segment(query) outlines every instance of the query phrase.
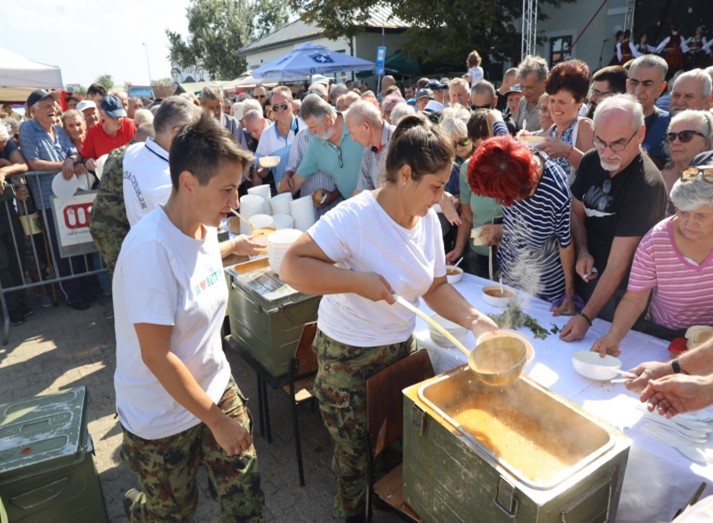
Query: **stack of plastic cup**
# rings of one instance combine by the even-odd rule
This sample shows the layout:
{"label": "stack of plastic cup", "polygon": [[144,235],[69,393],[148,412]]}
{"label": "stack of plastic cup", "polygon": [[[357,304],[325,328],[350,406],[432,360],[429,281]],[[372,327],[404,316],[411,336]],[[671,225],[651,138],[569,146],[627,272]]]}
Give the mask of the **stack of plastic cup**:
{"label": "stack of plastic cup", "polygon": [[287,214],[275,214],[272,216],[273,220],[273,226],[278,230],[285,229],[294,228],[294,220],[291,215]]}
{"label": "stack of plastic cup", "polygon": [[293,199],[291,193],[287,192],[288,193],[281,193],[276,195],[270,199],[270,204],[273,215],[278,214],[290,214],[290,203]]}
{"label": "stack of plastic cup", "polygon": [[267,237],[268,252],[268,259],[271,270],[279,276],[280,267],[285,254],[292,243],[293,243],[302,235],[302,231],[295,229],[284,229],[273,232]]}
{"label": "stack of plastic cup", "polygon": [[305,232],[309,227],[315,223],[316,219],[316,215],[311,194],[297,199],[290,202],[290,213],[294,219],[295,224],[295,228]]}
{"label": "stack of plastic cup", "polygon": [[271,197],[271,192],[269,184],[263,184],[253,187],[252,187],[247,190],[248,194],[252,195],[256,195],[262,197],[264,201],[262,213],[267,214],[271,213],[270,201]]}
{"label": "stack of plastic cup", "polygon": [[[257,214],[262,214],[264,207],[264,199],[260,196],[248,194],[240,197],[240,214],[245,218],[249,220],[251,217]],[[241,220],[240,227],[240,234],[250,234],[250,227],[245,222]]]}

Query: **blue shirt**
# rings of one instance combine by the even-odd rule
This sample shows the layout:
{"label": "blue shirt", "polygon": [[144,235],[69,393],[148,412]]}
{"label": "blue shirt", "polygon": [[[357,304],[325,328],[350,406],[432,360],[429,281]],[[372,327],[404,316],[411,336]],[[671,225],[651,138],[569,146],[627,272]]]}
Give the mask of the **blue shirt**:
{"label": "blue shirt", "polygon": [[7,159],[5,160],[10,160],[10,156],[11,156],[13,152],[17,151],[17,147],[14,142],[13,138],[8,138],[5,146],[1,152],[0,150],[0,158]]}
{"label": "blue shirt", "polygon": [[653,113],[645,118],[646,132],[645,138],[642,146],[648,153],[650,157],[661,162],[665,161],[667,154],[665,147],[665,137],[671,118],[669,113],[660,109],[655,106]]}
{"label": "blue shirt", "polygon": [[[19,134],[21,149],[26,160],[41,160],[53,162],[62,162],[69,156],[77,154],[77,151],[69,136],[60,125],[53,125],[55,136],[54,142],[50,134],[34,119],[23,122],[20,127]],[[42,209],[47,209],[51,207],[50,197],[53,193],[51,186],[53,177],[60,169],[40,175],[28,177],[31,190],[33,194],[37,208]]]}
{"label": "blue shirt", "polygon": [[355,191],[360,170],[362,156],[364,149],[359,143],[351,139],[346,124],[343,118],[342,133],[338,147],[328,140],[322,139],[315,135],[311,139],[296,173],[303,178],[308,178],[319,171],[323,172],[333,179],[338,189],[344,198],[350,198]]}

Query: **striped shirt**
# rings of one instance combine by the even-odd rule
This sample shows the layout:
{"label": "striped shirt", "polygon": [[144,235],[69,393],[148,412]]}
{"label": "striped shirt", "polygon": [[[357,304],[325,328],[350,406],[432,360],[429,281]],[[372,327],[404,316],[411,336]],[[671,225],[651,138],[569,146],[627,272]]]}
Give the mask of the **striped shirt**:
{"label": "striped shirt", "polygon": [[675,245],[673,226],[675,216],[663,220],[653,227],[642,239],[636,251],[629,280],[628,290],[632,292],[652,291],[649,316],[656,324],[672,329],[681,329],[696,325],[713,325],[713,293],[710,286],[713,281],[713,252],[699,265],[683,256]]}
{"label": "striped shirt", "polygon": [[564,273],[561,263],[559,252],[560,247],[567,247],[571,242],[570,218],[571,204],[571,196],[564,171],[543,153],[538,152],[544,163],[543,174],[533,195],[526,199],[517,201],[512,206],[503,208],[503,236],[498,251],[498,257],[504,281],[511,285],[548,301],[561,297],[565,289]]}
{"label": "striped shirt", "polygon": [[382,135],[379,148],[365,148],[361,160],[359,177],[357,183],[357,190],[372,190],[381,187],[385,179],[385,163],[390,141],[395,127],[387,122],[383,123]]}

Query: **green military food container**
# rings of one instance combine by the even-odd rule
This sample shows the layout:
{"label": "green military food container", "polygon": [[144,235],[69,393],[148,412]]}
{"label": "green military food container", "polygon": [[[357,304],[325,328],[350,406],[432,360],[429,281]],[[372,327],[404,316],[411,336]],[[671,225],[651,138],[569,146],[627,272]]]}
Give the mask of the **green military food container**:
{"label": "green military food container", "polygon": [[630,445],[630,441],[624,434],[593,418],[579,408],[524,376],[502,388],[481,383],[466,366],[404,389],[404,415],[403,468],[405,500],[426,523],[435,522],[525,522],[529,523],[602,522],[615,520]]}
{"label": "green military food container", "polygon": [[93,448],[87,429],[86,411],[88,398],[85,387],[79,387],[58,393],[35,397],[0,407],[0,496],[10,522],[55,523],[100,522],[107,521],[106,512],[99,482],[92,456]]}
{"label": "green military food container", "polygon": [[263,258],[235,265],[227,270],[230,282],[230,293],[228,311],[232,339],[246,350],[274,377],[282,376],[288,373],[290,358],[293,354],[300,337],[304,324],[316,320],[320,297],[302,294],[280,281],[276,274],[269,269],[267,258]]}

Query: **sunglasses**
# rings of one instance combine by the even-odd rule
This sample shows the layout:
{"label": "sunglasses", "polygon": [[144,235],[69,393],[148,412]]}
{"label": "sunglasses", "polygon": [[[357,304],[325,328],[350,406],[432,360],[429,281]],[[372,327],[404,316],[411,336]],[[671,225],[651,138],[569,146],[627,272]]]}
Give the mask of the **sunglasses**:
{"label": "sunglasses", "polygon": [[276,104],[272,105],[272,108],[273,112],[278,112],[278,110],[282,110],[284,111],[288,110],[289,106],[289,104],[287,103],[282,103],[280,104]]}
{"label": "sunglasses", "polygon": [[465,147],[470,146],[471,142],[470,138],[465,138],[459,141],[454,140],[453,142],[456,147]]}
{"label": "sunglasses", "polygon": [[267,95],[256,95],[256,98],[261,99],[266,99],[267,97]]}
{"label": "sunglasses", "polygon": [[686,182],[695,180],[699,175],[707,182],[713,184],[713,167],[690,167],[682,171],[681,176],[681,181]]}
{"label": "sunglasses", "polygon": [[473,111],[480,109],[489,109],[492,107],[489,105],[470,105],[470,109]]}
{"label": "sunglasses", "polygon": [[682,143],[687,143],[691,142],[694,136],[697,135],[706,138],[704,134],[698,131],[692,130],[685,130],[677,133],[673,132],[667,133],[665,138],[667,143],[673,143],[677,139]]}

